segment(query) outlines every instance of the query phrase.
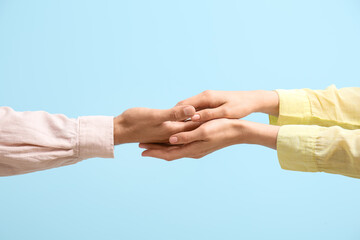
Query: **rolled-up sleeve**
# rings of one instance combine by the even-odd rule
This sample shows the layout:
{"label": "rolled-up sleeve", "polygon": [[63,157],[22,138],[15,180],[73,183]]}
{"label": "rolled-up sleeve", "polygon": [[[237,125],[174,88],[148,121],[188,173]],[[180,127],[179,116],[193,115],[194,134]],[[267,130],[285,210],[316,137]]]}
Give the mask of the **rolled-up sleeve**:
{"label": "rolled-up sleeve", "polygon": [[110,158],[114,157],[113,120],[113,116],[87,116],[76,119],[69,118],[61,114],[50,114],[44,111],[22,112],[17,112],[8,107],[0,107],[0,176],[7,176],[28,173],[77,163],[82,160],[95,157]]}
{"label": "rolled-up sleeve", "polygon": [[342,128],[338,126],[328,127],[324,127],[312,125],[285,125],[280,128],[277,140],[277,152],[279,161],[282,168],[288,170],[311,172],[324,172],[344,175],[351,177],[360,178],[360,130],[350,130]]}

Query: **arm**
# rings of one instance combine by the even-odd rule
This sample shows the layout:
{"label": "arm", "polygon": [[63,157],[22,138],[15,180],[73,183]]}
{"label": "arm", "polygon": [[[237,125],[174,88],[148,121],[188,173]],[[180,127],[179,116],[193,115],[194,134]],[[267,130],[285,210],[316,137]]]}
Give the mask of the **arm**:
{"label": "arm", "polygon": [[329,127],[324,127],[312,125],[296,125],[276,126],[257,123],[241,120],[220,119],[208,121],[193,131],[175,134],[171,137],[170,142],[174,145],[144,144],[140,144],[140,147],[145,148],[143,155],[168,160],[173,160],[185,157],[192,158],[200,158],[219,149],[232,145],[245,143],[262,145],[270,148],[277,149],[278,158],[282,168],[288,170],[310,172],[323,172],[339,174],[356,178],[360,178],[360,130],[348,130],[337,126]]}
{"label": "arm", "polygon": [[288,125],[280,127],[278,135],[277,145],[279,162],[283,169],[298,171],[313,172],[323,172],[339,174],[356,178],[360,178],[360,130],[350,130],[342,128],[338,126],[328,127],[324,127],[312,125]]}
{"label": "arm", "polygon": [[196,129],[192,131],[177,133],[170,137],[170,143],[173,145],[163,144],[140,144],[140,147],[147,149],[141,155],[159,158],[167,160],[173,160],[186,157],[191,158],[200,158],[215,151],[228,146],[238,144],[256,144],[276,149],[277,135],[280,127],[242,120],[226,119],[217,119],[206,122]]}
{"label": "arm", "polygon": [[195,122],[175,122],[189,118],[196,112],[192,106],[182,106],[166,110],[162,110],[139,108],[130,109],[115,118],[110,116],[91,116],[72,119],[60,114],[50,114],[42,111],[30,112],[17,112],[7,107],[0,107],[0,176],[6,176],[26,173],[73,164],[85,159],[97,157],[112,158],[114,145],[139,141],[146,142],[150,141],[167,142],[170,135],[180,131],[188,131],[198,126]]}
{"label": "arm", "polygon": [[279,109],[279,117],[270,116],[270,123],[278,125],[299,124],[308,125],[331,126],[340,126],[347,129],[355,129],[360,128],[360,88],[354,88],[356,87],[338,89],[333,85],[324,90],[299,89],[295,90],[276,90],[279,95],[280,108]]}
{"label": "arm", "polygon": [[100,116],[92,117],[81,117],[77,119],[70,119],[63,115],[57,114],[50,114],[42,111],[30,112],[16,112],[10,108],[6,107],[0,107],[0,176],[6,176],[20,174],[62,166],[76,163],[86,158],[97,157],[109,158],[113,157],[113,117]]}
{"label": "arm", "polygon": [[306,125],[333,126],[340,126],[347,129],[356,129],[360,128],[360,88],[346,88],[338,89],[333,85],[325,90],[312,90],[308,89],[286,90],[266,91],[262,90],[250,91],[206,91],[195,96],[189,98],[178,103],[178,105],[186,104],[193,105],[197,111],[192,120],[204,122],[210,120],[220,118],[230,118],[234,119],[244,117],[254,112],[260,112],[269,114],[270,124],[277,125],[299,124]]}

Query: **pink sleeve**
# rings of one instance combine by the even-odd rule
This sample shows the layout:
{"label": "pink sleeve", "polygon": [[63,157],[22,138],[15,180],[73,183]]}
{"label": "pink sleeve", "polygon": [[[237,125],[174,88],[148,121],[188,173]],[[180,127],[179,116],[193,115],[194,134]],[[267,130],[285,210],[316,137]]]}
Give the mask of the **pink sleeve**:
{"label": "pink sleeve", "polygon": [[80,117],[77,119],[72,119],[60,114],[50,114],[42,111],[28,112],[16,112],[12,109],[8,107],[0,107],[0,176],[7,176],[27,173],[73,164],[85,159],[94,157],[113,158],[114,141],[113,138],[113,117],[107,116],[94,116]]}

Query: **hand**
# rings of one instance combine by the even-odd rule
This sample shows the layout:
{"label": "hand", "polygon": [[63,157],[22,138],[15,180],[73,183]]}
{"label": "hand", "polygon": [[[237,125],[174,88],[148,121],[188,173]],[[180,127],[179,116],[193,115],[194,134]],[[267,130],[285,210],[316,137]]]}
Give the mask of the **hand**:
{"label": "hand", "polygon": [[183,121],[193,116],[195,112],[195,108],[192,106],[185,105],[183,106],[178,106],[171,109],[165,110],[142,108],[132,108],[127,110],[123,113],[115,118],[114,119],[114,145],[125,143],[138,142],[160,142],[158,143],[168,142],[169,137],[174,134],[179,132],[193,130],[201,124],[190,121]]}
{"label": "hand", "polygon": [[261,90],[251,91],[216,91],[208,90],[180,102],[176,105],[191,105],[195,107],[198,112],[192,117],[192,121],[200,121],[204,122],[209,120],[221,118],[227,118],[238,119],[246,116],[254,112],[261,112],[276,116],[278,116],[279,102],[278,94],[274,91],[265,91]]}
{"label": "hand", "polygon": [[279,126],[268,125],[241,120],[225,119],[218,119],[209,121],[192,131],[178,133],[170,137],[170,143],[174,145],[164,144],[147,144],[141,143],[139,147],[147,149],[142,154],[142,156],[155,157],[170,161],[173,160],[186,157],[191,158],[200,158],[208,154],[217,150],[231,145],[244,143],[261,145],[276,149],[276,143]]}

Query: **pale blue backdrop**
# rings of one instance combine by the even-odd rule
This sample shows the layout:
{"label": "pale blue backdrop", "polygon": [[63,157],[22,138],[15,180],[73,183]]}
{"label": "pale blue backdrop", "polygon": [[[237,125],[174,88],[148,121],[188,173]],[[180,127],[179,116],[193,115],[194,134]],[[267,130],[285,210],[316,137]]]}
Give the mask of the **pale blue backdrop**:
{"label": "pale blue backdrop", "polygon": [[[360,2],[355,0],[331,1],[264,1],[208,1],[131,0],[125,1],[36,0],[32,1],[0,0],[0,105],[12,107],[16,110],[43,110],[53,113],[63,113],[70,117],[85,115],[117,115],[129,107],[170,108],[178,101],[208,89],[220,90],[283,89],[303,88],[322,89],[333,83],[338,87],[360,86]],[[20,176],[0,178],[0,240],[85,239],[161,240],[266,239],[360,239],[360,181],[337,175],[285,171],[280,168],[275,151],[258,146],[240,145],[221,150],[200,160],[187,159],[170,162],[140,156],[141,152],[135,143],[116,147],[115,159],[90,159],[75,165]],[[267,123],[267,115],[256,114],[247,119]]]}

